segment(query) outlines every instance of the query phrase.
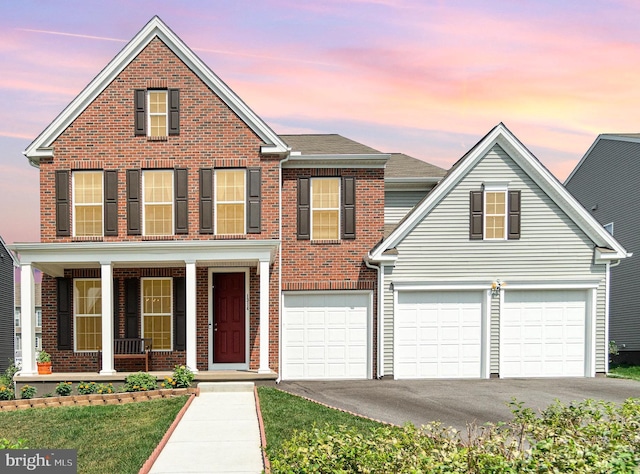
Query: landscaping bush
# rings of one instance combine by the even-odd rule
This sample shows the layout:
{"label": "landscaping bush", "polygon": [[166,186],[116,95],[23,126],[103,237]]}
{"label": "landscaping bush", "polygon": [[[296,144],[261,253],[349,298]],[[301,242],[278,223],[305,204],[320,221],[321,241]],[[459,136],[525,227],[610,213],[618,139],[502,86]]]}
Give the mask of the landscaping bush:
{"label": "landscaping bush", "polygon": [[20,370],[20,366],[14,363],[13,359],[9,359],[9,365],[3,374],[0,375],[0,400],[13,400],[15,397],[13,378],[16,372]]}
{"label": "landscaping bush", "polygon": [[80,395],[88,395],[92,394],[97,393],[98,388],[98,384],[94,382],[80,382],[77,387],[77,390]]}
{"label": "landscaping bush", "polygon": [[37,389],[33,386],[32,386],[25,384],[21,389],[21,398],[24,399],[30,399],[34,397],[37,391]]}
{"label": "landscaping bush", "polygon": [[270,457],[273,474],[284,472],[377,472],[502,473],[573,472],[588,473],[633,472],[640,464],[640,399],[630,399],[620,405],[592,400],[566,405],[556,402],[538,415],[521,403],[511,402],[513,418],[509,423],[490,424],[480,427],[470,427],[466,437],[451,428],[445,428],[439,423],[432,423],[419,429],[413,426],[376,428],[368,434],[341,426],[315,426],[309,431],[299,431]]}
{"label": "landscaping bush", "polygon": [[141,372],[129,375],[125,380],[125,383],[122,389],[126,392],[132,392],[154,390],[158,388],[156,378],[152,374]]}
{"label": "landscaping bush", "polygon": [[60,396],[68,396],[71,394],[72,390],[72,382],[61,382],[59,383],[58,383],[55,389],[56,394]]}
{"label": "landscaping bush", "polygon": [[194,375],[188,367],[184,365],[176,365],[173,373],[171,377],[165,377],[163,382],[161,383],[161,387],[166,388],[189,388],[194,380]]}
{"label": "landscaping bush", "polygon": [[4,438],[0,438],[0,450],[9,449],[27,449],[26,442],[27,441],[23,439],[19,439],[16,443],[8,439]]}

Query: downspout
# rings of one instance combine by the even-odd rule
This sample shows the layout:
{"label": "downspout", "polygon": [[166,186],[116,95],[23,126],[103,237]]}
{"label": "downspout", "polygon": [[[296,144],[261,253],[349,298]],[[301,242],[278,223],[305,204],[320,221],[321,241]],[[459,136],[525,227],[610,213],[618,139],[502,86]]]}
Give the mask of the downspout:
{"label": "downspout", "polygon": [[291,149],[289,149],[289,153],[287,155],[279,164],[279,212],[278,216],[279,224],[279,230],[278,237],[280,242],[280,246],[278,254],[278,306],[279,310],[278,333],[278,375],[276,380],[276,384],[281,383],[282,363],[282,315],[283,311],[282,284],[282,189],[283,185],[282,176],[282,165],[290,159],[291,155]]}
{"label": "downspout", "polygon": [[[605,374],[609,373],[609,310],[610,281],[610,269],[612,265],[611,262],[607,262],[605,268],[606,268],[605,273],[605,316],[605,355],[606,353],[605,362]],[[618,261],[614,266],[620,262]]]}
{"label": "downspout", "polygon": [[384,350],[383,327],[383,312],[382,310],[384,301],[383,300],[384,274],[382,265],[374,265],[370,263],[368,257],[363,260],[369,269],[374,269],[377,271],[378,279],[378,283],[377,287],[378,291],[377,298],[377,346],[377,372],[375,378],[380,379],[384,376],[383,354]]}

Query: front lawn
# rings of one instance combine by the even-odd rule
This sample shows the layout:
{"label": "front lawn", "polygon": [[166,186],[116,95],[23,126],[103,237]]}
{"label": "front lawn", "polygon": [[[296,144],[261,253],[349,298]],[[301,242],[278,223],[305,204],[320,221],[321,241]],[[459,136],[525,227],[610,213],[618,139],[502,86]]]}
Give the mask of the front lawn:
{"label": "front lawn", "polygon": [[273,388],[259,387],[259,394],[267,441],[267,450],[273,473],[334,472],[360,472],[519,473],[561,472],[600,473],[636,473],[640,464],[640,399],[630,399],[621,405],[591,400],[567,405],[557,402],[539,414],[515,401],[511,403],[513,418],[503,424],[476,427],[463,434],[437,423],[418,428],[408,425],[402,428],[385,425],[327,408]]}
{"label": "front lawn", "polygon": [[26,439],[26,448],[35,449],[47,448],[60,449],[78,449],[78,473],[137,473],[158,444],[184,404],[188,401],[186,396],[172,398],[119,405],[44,408],[35,408],[10,412],[0,413],[0,438],[6,438],[14,442],[20,439]]}
{"label": "front lawn", "polygon": [[635,380],[640,381],[640,366],[634,365],[611,365],[609,372],[609,376],[614,377],[631,379]]}

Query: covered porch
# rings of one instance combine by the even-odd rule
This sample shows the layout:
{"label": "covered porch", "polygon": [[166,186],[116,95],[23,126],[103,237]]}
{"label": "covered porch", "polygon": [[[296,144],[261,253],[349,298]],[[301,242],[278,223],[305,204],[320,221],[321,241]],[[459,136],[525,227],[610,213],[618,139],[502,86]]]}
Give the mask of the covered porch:
{"label": "covered porch", "polygon": [[[257,376],[276,377],[269,364],[270,345],[269,338],[270,318],[269,303],[271,286],[278,288],[271,271],[279,248],[279,240],[234,239],[228,240],[97,242],[35,243],[16,244],[11,247],[19,256],[21,270],[22,328],[22,369],[18,376],[26,382],[29,378],[52,377],[59,381],[62,375],[67,376],[66,381],[73,381],[77,374],[96,381],[124,377],[126,371],[116,371],[114,360],[114,340],[117,336],[118,329],[114,313],[118,316],[117,281],[114,277],[136,269],[153,273],[172,269],[180,271],[184,289],[180,304],[185,331],[181,336],[182,350],[179,363],[185,363],[202,380],[234,380],[253,379]],[[93,351],[93,357],[100,357],[99,372],[91,372],[93,367],[56,371],[54,362],[54,375],[38,376],[36,366],[34,269],[38,269],[48,276],[61,279],[73,272],[93,272],[96,287],[100,290],[101,309],[100,316],[99,352]],[[212,312],[211,297],[203,296],[203,273],[210,279],[215,272],[242,272],[246,273],[246,300],[243,304],[247,315],[246,339],[249,340],[250,326],[256,326],[254,338],[259,346],[253,358],[253,366],[249,367],[249,350],[244,364],[217,364],[219,370],[212,370],[212,363],[206,364],[202,360],[211,360],[211,345],[203,345],[203,340],[214,340],[210,335],[217,329],[211,318],[205,315]],[[75,339],[65,353],[64,359],[87,356],[87,352],[79,350]],[[154,352],[160,356],[170,354],[175,347],[172,334],[170,350]],[[67,309],[71,314],[69,325],[75,324],[73,309]],[[150,370],[162,369],[160,376],[168,367],[155,367]],[[253,280],[249,284],[249,273]],[[45,343],[43,350],[49,350]]]}

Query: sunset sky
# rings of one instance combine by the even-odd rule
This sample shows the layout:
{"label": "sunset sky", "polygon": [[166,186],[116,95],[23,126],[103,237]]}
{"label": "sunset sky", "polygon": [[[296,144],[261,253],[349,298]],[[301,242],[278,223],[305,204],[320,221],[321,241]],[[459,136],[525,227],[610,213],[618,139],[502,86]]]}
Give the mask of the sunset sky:
{"label": "sunset sky", "polygon": [[38,172],[21,153],[33,140],[154,15],[159,15],[168,26],[277,133],[337,133],[385,152],[403,152],[447,169],[498,122],[503,122],[562,182],[600,133],[640,131],[638,119],[640,108],[640,1],[495,1],[359,0],[355,1],[253,0],[54,1],[0,0],[0,196],[0,234],[7,243],[39,241]]}

